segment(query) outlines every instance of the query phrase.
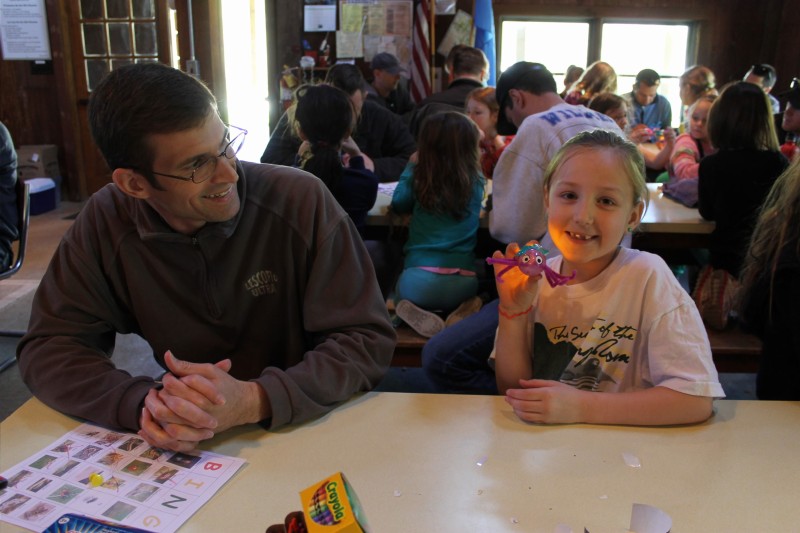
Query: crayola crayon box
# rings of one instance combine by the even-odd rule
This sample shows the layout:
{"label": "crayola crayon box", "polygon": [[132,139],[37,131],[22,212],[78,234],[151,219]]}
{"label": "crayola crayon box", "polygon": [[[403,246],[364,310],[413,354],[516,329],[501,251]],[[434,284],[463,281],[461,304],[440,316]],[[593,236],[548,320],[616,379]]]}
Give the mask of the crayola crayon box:
{"label": "crayola crayon box", "polygon": [[301,501],[307,529],[309,533],[369,533],[368,525],[355,491],[341,472],[337,472],[307,488],[300,492]]}

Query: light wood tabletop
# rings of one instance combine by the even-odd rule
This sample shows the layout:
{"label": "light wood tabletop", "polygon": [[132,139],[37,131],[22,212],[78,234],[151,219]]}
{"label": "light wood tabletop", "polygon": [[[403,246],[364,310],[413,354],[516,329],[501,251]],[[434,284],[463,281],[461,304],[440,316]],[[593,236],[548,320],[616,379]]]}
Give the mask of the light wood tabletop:
{"label": "light wood tabletop", "polygon": [[[663,195],[660,189],[660,184],[651,183],[647,184],[650,194],[650,202],[639,227],[640,231],[646,233],[687,234],[699,234],[703,235],[711,233],[714,228],[714,222],[703,219],[696,208],[689,208]],[[407,219],[389,213],[389,207],[396,182],[381,184],[375,204],[368,214],[367,225],[372,226],[388,226],[392,224],[405,224]],[[481,228],[488,228],[488,217],[481,217]]]}
{"label": "light wood tabletop", "polygon": [[[183,532],[232,531],[262,531],[301,506],[299,491],[340,470],[345,473],[360,499],[373,532],[552,532],[561,524],[576,532],[625,532],[629,525],[633,503],[657,506],[673,518],[672,532],[799,531],[800,523],[796,510],[800,486],[800,459],[796,456],[800,437],[800,402],[716,401],[714,417],[701,425],[663,428],[579,425],[541,426],[521,422],[501,397],[386,393],[368,393],[345,403],[326,416],[303,425],[270,432],[254,426],[235,429],[204,444],[209,451],[245,458],[247,465],[179,530]],[[33,398],[0,425],[0,466],[4,471],[78,425],[78,421],[53,411]],[[15,531],[15,527],[2,523],[0,531]]]}
{"label": "light wood tabletop", "polygon": [[689,208],[665,196],[661,190],[661,184],[653,183],[647,184],[650,195],[650,202],[639,227],[640,231],[647,233],[669,233],[708,234],[712,232],[715,226],[714,222],[705,220],[701,217],[697,208]]}

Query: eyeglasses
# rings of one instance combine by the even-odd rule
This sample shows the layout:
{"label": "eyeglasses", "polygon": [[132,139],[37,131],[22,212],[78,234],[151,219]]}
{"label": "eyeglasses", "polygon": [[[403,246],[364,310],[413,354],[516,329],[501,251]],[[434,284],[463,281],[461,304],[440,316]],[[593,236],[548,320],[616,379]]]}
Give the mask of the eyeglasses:
{"label": "eyeglasses", "polygon": [[194,167],[189,176],[180,176],[153,171],[151,173],[157,175],[185,181],[190,181],[196,184],[199,184],[207,180],[214,175],[220,158],[234,159],[237,154],[243,145],[247,133],[247,130],[233,126],[227,124],[227,132],[226,137],[229,138],[232,128],[238,132],[228,143],[222,151],[216,156],[200,159],[195,163]]}

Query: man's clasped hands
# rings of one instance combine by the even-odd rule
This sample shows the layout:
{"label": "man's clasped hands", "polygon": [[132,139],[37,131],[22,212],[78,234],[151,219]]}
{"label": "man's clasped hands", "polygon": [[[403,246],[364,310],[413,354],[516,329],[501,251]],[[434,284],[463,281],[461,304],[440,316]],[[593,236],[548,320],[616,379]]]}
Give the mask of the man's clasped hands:
{"label": "man's clasped hands", "polygon": [[214,364],[198,364],[180,360],[167,350],[164,358],[168,371],[162,378],[162,387],[151,389],[146,396],[140,419],[140,430],[138,434],[153,446],[179,451],[188,451],[196,448],[200,441],[212,438],[215,434],[235,426],[257,422],[270,417],[269,401],[263,388],[255,381],[240,381],[230,375],[231,361],[226,359]]}

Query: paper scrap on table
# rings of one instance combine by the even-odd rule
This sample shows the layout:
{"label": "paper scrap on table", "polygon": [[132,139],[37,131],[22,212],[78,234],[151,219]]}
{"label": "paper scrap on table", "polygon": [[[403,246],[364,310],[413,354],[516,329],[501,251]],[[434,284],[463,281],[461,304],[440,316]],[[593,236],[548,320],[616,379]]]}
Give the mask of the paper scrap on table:
{"label": "paper scrap on table", "polygon": [[633,506],[630,525],[630,531],[634,533],[669,533],[672,526],[672,520],[670,516],[662,510],[656,507],[644,504],[635,503]]}
{"label": "paper scrap on table", "polygon": [[[629,533],[669,533],[672,525],[672,520],[670,516],[660,509],[650,505],[633,503]],[[557,528],[555,533],[567,533],[567,530],[562,531]],[[590,533],[588,529],[584,527],[584,533]]]}
{"label": "paper scrap on table", "polygon": [[390,182],[388,183],[380,183],[378,187],[378,191],[382,194],[392,197],[394,193],[398,182]]}
{"label": "paper scrap on table", "polygon": [[638,457],[631,453],[627,452],[623,452],[622,455],[624,462],[629,466],[633,468],[641,468],[641,463]]}
{"label": "paper scrap on table", "polygon": [[36,531],[42,531],[62,515],[73,513],[159,533],[173,533],[217,492],[246,463],[243,459],[202,451],[183,453],[152,447],[136,434],[113,431],[89,424],[83,424],[1,474],[9,479],[8,488],[0,492],[0,520]]}

